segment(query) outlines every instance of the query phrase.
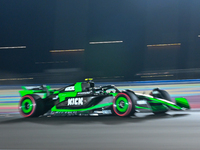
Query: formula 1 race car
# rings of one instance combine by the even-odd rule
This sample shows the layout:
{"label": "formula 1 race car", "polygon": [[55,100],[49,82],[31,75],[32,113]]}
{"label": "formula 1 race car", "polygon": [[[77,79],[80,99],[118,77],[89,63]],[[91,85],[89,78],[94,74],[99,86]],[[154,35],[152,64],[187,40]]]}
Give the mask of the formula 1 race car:
{"label": "formula 1 race car", "polygon": [[50,86],[45,86],[23,87],[22,86],[23,90],[19,91],[21,97],[22,97],[19,103],[19,110],[21,115],[25,117],[36,117],[47,114],[54,116],[76,116],[74,115],[83,116],[92,116],[107,115],[130,116],[137,112],[152,112],[155,114],[165,113],[169,110],[181,110],[190,109],[188,101],[184,98],[175,98],[176,103],[172,102],[172,101],[168,93],[165,91],[157,88],[152,90],[152,91],[149,95],[136,93],[131,90],[125,90],[121,91],[117,89],[114,85],[110,85],[95,87],[92,79],[86,79],[86,82],[78,82],[74,84],[66,86],[62,88],[55,90],[51,89]]}

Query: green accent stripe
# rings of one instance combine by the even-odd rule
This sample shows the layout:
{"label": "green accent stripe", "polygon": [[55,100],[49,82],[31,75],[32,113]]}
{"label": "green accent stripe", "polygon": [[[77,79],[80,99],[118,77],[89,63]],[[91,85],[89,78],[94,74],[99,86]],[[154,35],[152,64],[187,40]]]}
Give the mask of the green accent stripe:
{"label": "green accent stripe", "polygon": [[118,93],[109,93],[109,95],[111,95],[115,97],[115,95],[116,97]]}
{"label": "green accent stripe", "polygon": [[164,105],[172,107],[179,110],[183,110],[182,109],[181,107],[177,105],[172,102],[170,102],[166,100],[157,99],[149,97],[147,98],[150,99],[150,100],[158,102],[164,104]]}
{"label": "green accent stripe", "polygon": [[144,107],[136,106],[134,106],[138,109],[146,109],[151,110],[151,108]]}
{"label": "green accent stripe", "polygon": [[75,92],[63,92],[65,93],[60,93],[58,94],[60,101],[61,102],[65,100],[67,98],[72,97],[76,97],[77,93]]}
{"label": "green accent stripe", "polygon": [[175,98],[176,104],[181,107],[183,107],[189,109],[190,109],[190,106],[187,100],[187,99],[181,97],[179,98]]}
{"label": "green accent stripe", "polygon": [[82,92],[82,85],[81,87],[82,83],[83,82],[77,82],[74,86],[76,92]]}
{"label": "green accent stripe", "polygon": [[80,111],[86,111],[95,109],[99,108],[113,105],[112,101],[111,103],[108,103],[96,105],[88,108],[78,109],[57,109],[55,105],[51,110],[52,111],[66,112]]}

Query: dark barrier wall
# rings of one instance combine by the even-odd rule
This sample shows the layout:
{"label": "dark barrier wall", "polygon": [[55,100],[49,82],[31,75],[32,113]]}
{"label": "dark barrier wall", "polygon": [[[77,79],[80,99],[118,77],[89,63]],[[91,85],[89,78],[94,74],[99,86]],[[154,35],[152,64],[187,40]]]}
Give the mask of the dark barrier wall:
{"label": "dark barrier wall", "polygon": [[[200,2],[196,0],[167,0],[104,0],[61,0],[57,1],[53,0],[0,0],[0,18],[1,22],[0,31],[0,78],[3,79],[7,77],[13,78],[20,76],[20,77],[33,76],[44,80],[46,75],[48,75],[48,82],[56,82],[58,74],[67,78],[73,79],[81,79],[88,76],[105,79],[128,80],[145,80],[139,74],[149,71],[158,73],[161,70],[176,70],[183,69],[200,68],[199,36],[200,12]],[[117,43],[101,43],[95,44],[91,42],[104,42],[107,41],[114,41]],[[25,48],[6,48],[4,47],[25,46]],[[191,78],[195,76],[190,75],[186,78]],[[176,76],[173,74],[170,79]],[[66,80],[60,78],[59,81]]]}
{"label": "dark barrier wall", "polygon": [[28,0],[30,1],[24,0],[0,0],[0,18],[1,22],[0,29],[0,47],[26,46],[26,49],[0,49],[0,64],[1,62],[0,69],[1,71],[23,73],[38,72],[42,71],[45,67],[36,65],[36,62],[41,61],[47,62],[51,59],[50,57],[49,50],[53,48],[54,33],[55,13],[55,2],[51,0]]}
{"label": "dark barrier wall", "polygon": [[[123,76],[128,79],[133,77],[135,73],[141,70],[143,66],[143,58],[145,47],[145,8],[146,4],[141,1],[119,1],[121,0],[113,1],[111,0],[104,3],[101,1],[90,1],[89,6],[88,25],[88,29],[87,36],[88,44],[86,49],[86,70],[97,71],[105,76]],[[121,41],[121,43],[105,44],[89,44],[92,41]]]}

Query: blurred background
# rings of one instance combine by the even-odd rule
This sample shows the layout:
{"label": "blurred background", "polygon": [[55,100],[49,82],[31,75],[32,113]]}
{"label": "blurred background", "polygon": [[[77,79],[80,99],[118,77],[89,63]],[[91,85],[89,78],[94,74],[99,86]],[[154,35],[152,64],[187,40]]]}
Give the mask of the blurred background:
{"label": "blurred background", "polygon": [[92,77],[97,81],[103,82],[106,81],[136,81],[159,80],[196,79],[200,77],[200,14],[200,1],[196,0],[94,0],[0,0],[0,85],[19,84],[40,84],[69,83],[83,80],[88,77]]}

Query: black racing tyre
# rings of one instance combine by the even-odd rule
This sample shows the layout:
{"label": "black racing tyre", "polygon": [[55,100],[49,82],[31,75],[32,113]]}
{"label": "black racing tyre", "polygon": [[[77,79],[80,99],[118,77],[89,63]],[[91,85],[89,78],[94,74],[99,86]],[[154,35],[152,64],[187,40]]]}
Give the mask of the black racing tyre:
{"label": "black racing tyre", "polygon": [[42,100],[41,97],[35,94],[28,94],[30,95],[26,95],[22,97],[19,103],[19,111],[22,116],[27,117],[37,117],[43,114],[44,112],[44,105]]}
{"label": "black racing tyre", "polygon": [[154,88],[150,94],[151,95],[157,98],[165,99],[166,100],[172,102],[172,100],[168,92],[164,90],[158,89],[160,88],[155,88],[155,90]]}
{"label": "black racing tyre", "polygon": [[131,97],[126,93],[120,93],[114,98],[113,103],[113,110],[115,114],[122,117],[129,116],[133,115],[133,114],[135,110],[134,107],[135,109],[134,103]]}

